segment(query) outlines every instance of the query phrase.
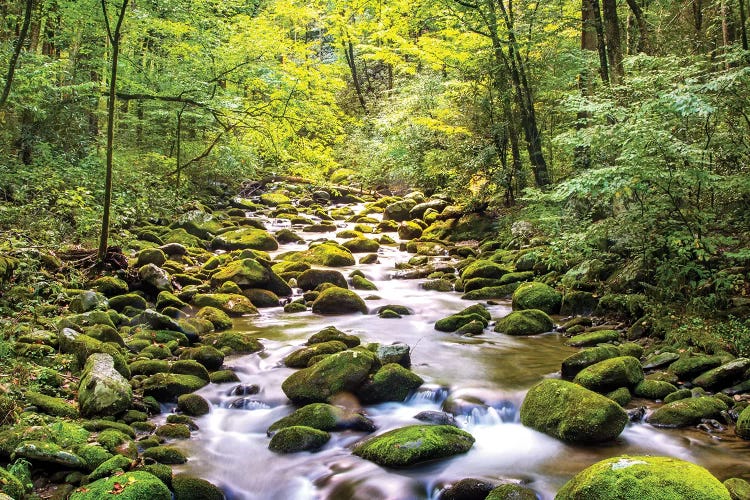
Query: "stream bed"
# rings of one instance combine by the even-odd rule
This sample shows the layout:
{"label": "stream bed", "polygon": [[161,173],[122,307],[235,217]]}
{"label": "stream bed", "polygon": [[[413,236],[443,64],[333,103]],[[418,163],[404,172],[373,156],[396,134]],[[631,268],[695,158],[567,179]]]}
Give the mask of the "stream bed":
{"label": "stream bed", "polygon": [[[750,445],[729,433],[713,435],[693,429],[674,430],[658,429],[644,423],[631,423],[614,443],[594,446],[572,446],[520,425],[518,411],[528,388],[545,377],[558,377],[561,361],[577,350],[564,345],[563,335],[555,332],[533,337],[512,337],[486,329],[481,336],[463,337],[434,330],[435,321],[475,303],[461,299],[459,293],[422,290],[419,279],[397,279],[396,264],[412,257],[395,246],[380,246],[378,263],[337,269],[345,275],[358,268],[379,288],[376,292],[358,291],[362,297],[377,295],[380,299],[366,301],[371,314],[324,316],[306,312],[287,315],[281,307],[260,309],[261,315],[234,319],[234,330],[252,332],[266,347],[261,353],[227,358],[224,364],[236,372],[243,385],[259,385],[260,392],[250,395],[237,394],[237,383],[211,384],[197,392],[212,403],[211,413],[195,420],[199,428],[190,440],[176,443],[190,455],[188,463],[175,469],[203,477],[223,488],[229,500],[386,499],[436,499],[443,487],[464,478],[521,482],[536,491],[541,499],[553,499],[556,491],[577,472],[601,459],[622,454],[668,455],[703,465],[720,479],[748,476],[747,458]],[[412,417],[421,411],[451,408],[460,426],[477,439],[472,449],[463,455],[409,469],[386,469],[351,454],[351,446],[368,435],[360,431],[335,432],[322,450],[285,455],[270,452],[266,428],[295,409],[281,390],[281,384],[294,370],[284,366],[282,360],[315,333],[330,325],[361,338],[363,344],[404,342],[411,347],[412,370],[426,381],[424,385],[404,402],[364,406],[365,414],[375,422],[378,433],[419,422]],[[385,304],[406,305],[414,314],[397,319],[383,319],[373,312]],[[321,238],[320,234],[297,231],[307,242],[282,245],[276,254],[306,248],[308,242]],[[511,312],[509,301],[487,306],[494,321]],[[288,221],[264,219],[267,229],[272,232],[288,226]],[[336,403],[357,408],[354,398],[344,396]],[[635,400],[628,407],[635,407],[646,402]],[[338,223],[341,230],[354,225]],[[396,233],[386,233],[398,240]]]}

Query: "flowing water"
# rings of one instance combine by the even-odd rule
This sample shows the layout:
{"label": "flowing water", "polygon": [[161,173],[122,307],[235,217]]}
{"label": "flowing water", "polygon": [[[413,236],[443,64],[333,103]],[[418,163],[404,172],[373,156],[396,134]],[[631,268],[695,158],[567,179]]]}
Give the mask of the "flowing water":
{"label": "flowing water", "polygon": [[[615,443],[597,446],[572,446],[520,425],[517,411],[528,388],[543,377],[555,377],[562,360],[576,350],[564,346],[564,339],[556,333],[524,338],[511,337],[486,329],[481,336],[465,337],[434,331],[434,321],[472,305],[455,293],[425,291],[418,286],[425,280],[396,279],[395,263],[409,260],[410,254],[385,246],[379,250],[379,263],[338,269],[346,275],[357,268],[379,287],[377,292],[358,292],[364,297],[376,294],[380,299],[367,301],[370,312],[385,304],[407,305],[415,314],[398,319],[383,319],[375,315],[318,316],[311,313],[285,314],[281,308],[261,309],[261,316],[236,319],[234,329],[253,332],[265,344],[264,352],[226,359],[225,365],[234,369],[244,385],[258,385],[259,393],[238,394],[236,383],[211,384],[198,392],[212,402],[212,413],[196,420],[199,428],[191,440],[176,443],[190,454],[190,461],[179,469],[204,477],[222,487],[230,500],[385,499],[397,500],[437,498],[441,487],[466,477],[522,482],[535,490],[542,499],[553,498],[556,490],[583,468],[599,460],[619,454],[669,455],[701,464],[722,480],[729,477],[750,477],[746,459],[750,446],[728,433],[712,435],[699,431],[660,430],[643,423],[630,424]],[[450,459],[402,470],[386,469],[352,455],[349,448],[367,434],[353,431],[334,432],[330,441],[319,452],[282,455],[269,452],[266,430],[273,422],[295,410],[281,390],[281,382],[294,371],[282,365],[283,358],[306,341],[309,336],[329,325],[360,337],[362,342],[405,343],[411,347],[412,369],[427,383],[405,402],[366,406],[365,411],[381,432],[419,422],[412,417],[423,410],[441,410],[448,401],[460,425],[477,439],[470,452]],[[499,318],[511,311],[508,303],[488,306],[493,318]],[[282,245],[279,252],[306,249],[305,243]],[[277,231],[286,221],[267,220],[266,227]],[[343,395],[339,403],[356,407],[357,402]],[[309,241],[320,238],[321,234],[299,233]]]}

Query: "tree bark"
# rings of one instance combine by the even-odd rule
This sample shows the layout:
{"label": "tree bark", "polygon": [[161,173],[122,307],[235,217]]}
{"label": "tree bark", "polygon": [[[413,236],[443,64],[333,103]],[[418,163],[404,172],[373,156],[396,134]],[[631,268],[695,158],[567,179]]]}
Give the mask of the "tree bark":
{"label": "tree bark", "polygon": [[596,49],[598,53],[600,66],[599,72],[603,83],[607,84],[610,82],[609,71],[609,66],[607,60],[607,53],[600,8],[599,0],[583,0],[590,3],[590,20],[593,24],[596,35]]}
{"label": "tree bark", "polygon": [[748,51],[748,41],[746,24],[747,22],[745,4],[744,0],[739,0],[740,27],[741,33],[741,41],[743,50]]}
{"label": "tree bark", "polygon": [[624,74],[623,63],[623,55],[616,0],[603,0],[603,16],[608,60],[611,71],[611,79],[612,83],[617,84],[621,82]]}
{"label": "tree bark", "polygon": [[33,0],[26,0],[23,23],[14,47],[9,63],[8,71],[6,75],[6,79],[2,94],[0,96],[0,109],[4,106],[10,93],[17,63],[30,26],[33,7]]}
{"label": "tree bark", "polygon": [[111,45],[112,56],[107,107],[107,134],[106,157],[105,190],[102,223],[98,253],[98,262],[103,263],[107,254],[109,234],[110,213],[112,193],[113,150],[114,144],[114,122],[116,106],[116,95],[117,71],[121,34],[121,30],[128,4],[130,0],[122,0],[114,32],[111,28],[106,6],[106,0],[100,0],[108,38]]}
{"label": "tree bark", "polygon": [[357,70],[354,55],[353,43],[349,39],[344,46],[345,58],[350,71],[358,100],[360,105],[365,113],[367,113],[367,108]]}
{"label": "tree bark", "polygon": [[648,54],[650,53],[649,40],[649,32],[647,23],[646,23],[643,11],[636,0],[626,0],[629,7],[635,17],[638,30],[638,41],[635,47],[636,52],[642,52]]}

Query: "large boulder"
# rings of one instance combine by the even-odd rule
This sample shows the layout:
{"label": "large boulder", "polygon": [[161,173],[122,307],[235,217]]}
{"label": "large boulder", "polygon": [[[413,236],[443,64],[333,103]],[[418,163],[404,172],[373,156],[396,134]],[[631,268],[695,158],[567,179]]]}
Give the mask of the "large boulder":
{"label": "large boulder", "polygon": [[376,253],[381,245],[377,241],[363,236],[348,240],[341,245],[352,253]]}
{"label": "large boulder", "polygon": [[249,299],[243,295],[226,293],[214,293],[212,294],[197,294],[193,299],[193,304],[197,307],[213,307],[221,310],[230,316],[240,316],[248,314],[258,314],[258,311]]}
{"label": "large boulder", "polygon": [[357,444],[353,450],[354,454],[382,466],[391,467],[407,467],[423,462],[446,458],[469,451],[473,445],[475,440],[472,435],[456,427],[448,425],[414,425],[395,429]]}
{"label": "large boulder", "polygon": [[331,315],[355,313],[360,313],[367,314],[368,309],[363,299],[353,291],[336,286],[332,286],[321,292],[312,304],[312,312],[318,314]]}
{"label": "large boulder", "polygon": [[196,376],[192,375],[158,373],[151,376],[143,382],[143,387],[144,395],[154,397],[157,401],[164,402],[176,402],[180,395],[191,393],[205,386],[208,382]]}
{"label": "large boulder", "polygon": [[535,282],[529,282],[519,286],[513,294],[512,299],[512,306],[514,310],[537,309],[541,310],[548,314],[555,314],[559,313],[562,300],[562,295],[551,287],[543,283]]}
{"label": "large boulder", "polygon": [[270,271],[255,259],[251,258],[247,258],[231,262],[226,265],[213,274],[211,279],[214,286],[219,286],[227,281],[231,281],[243,288],[261,288],[268,282],[270,275]]}
{"label": "large boulder", "polygon": [[658,427],[682,427],[694,425],[699,423],[704,419],[712,419],[719,418],[722,412],[728,409],[727,404],[717,398],[711,397],[700,397],[696,398],[689,398],[683,399],[666,404],[656,409],[652,414],[647,417],[647,422]]}
{"label": "large boulder", "polygon": [[599,500],[638,499],[660,500],[683,499],[730,500],[729,492],[723,484],[702,467],[685,461],[670,457],[632,456],[625,455],[606,459],[596,463],[579,473],[559,490],[555,499],[562,500],[594,499]]}
{"label": "large boulder", "polygon": [[299,288],[306,291],[313,290],[323,283],[330,283],[342,288],[348,288],[348,284],[346,279],[340,271],[320,269],[310,269],[301,273],[297,278],[297,284]]}
{"label": "large boulder", "polygon": [[494,279],[499,279],[510,271],[506,268],[490,260],[478,260],[471,263],[462,270],[461,277],[464,282],[465,282],[471,279],[479,278]]}
{"label": "large boulder", "polygon": [[746,440],[750,440],[750,406],[747,406],[740,414],[736,424],[735,433],[740,437]]}
{"label": "large boulder", "polygon": [[316,245],[303,252],[292,252],[281,256],[282,260],[306,263],[310,265],[316,265],[328,267],[341,267],[354,265],[356,262],[351,252],[347,249],[333,242],[324,242]]}
{"label": "large boulder", "polygon": [[458,330],[462,327],[474,321],[480,321],[486,328],[491,318],[491,316],[488,310],[480,304],[475,304],[456,313],[441,319],[435,323],[435,329],[442,332],[453,332]]}
{"label": "large boulder", "polygon": [[74,491],[70,496],[70,500],[101,500],[107,498],[116,498],[120,500],[172,500],[172,494],[164,483],[154,475],[144,471],[133,471],[107,478],[100,479]]}
{"label": "large boulder", "polygon": [[612,440],[621,433],[628,421],[628,415],[618,404],[606,397],[573,383],[561,380],[545,379],[531,388],[524,399],[520,411],[521,424],[565,441],[577,443],[594,443]]}
{"label": "large boulder", "polygon": [[148,264],[139,268],[138,275],[141,281],[152,290],[157,292],[164,291],[173,292],[173,286],[170,277],[165,270],[153,264]]}
{"label": "large boulder", "polygon": [[252,227],[247,226],[223,233],[215,237],[211,242],[211,247],[215,249],[228,250],[243,250],[248,249],[266,251],[273,251],[278,249],[278,243],[274,237],[265,230],[259,229]]}
{"label": "large boulder", "polygon": [[336,340],[326,342],[316,343],[309,346],[304,346],[299,349],[294,351],[285,357],[283,361],[286,366],[294,368],[306,368],[311,359],[318,356],[333,354],[348,349],[347,344]]}
{"label": "large boulder", "polygon": [[410,212],[417,204],[413,199],[404,199],[390,204],[385,207],[383,215],[383,220],[393,220],[399,222],[405,221],[410,219]]}
{"label": "large boulder", "polygon": [[390,363],[384,365],[356,391],[360,401],[364,404],[373,404],[388,401],[404,401],[409,394],[417,389],[424,383],[423,379],[406,368],[396,363]]}
{"label": "large boulder", "polygon": [[607,392],[622,387],[626,387],[630,388],[634,387],[644,379],[644,374],[639,360],[631,356],[619,356],[617,357],[608,359],[589,366],[580,371],[574,379],[574,382],[593,391],[600,392]]}
{"label": "large boulder", "polygon": [[279,453],[294,453],[304,451],[313,451],[318,449],[324,445],[330,438],[330,434],[324,431],[304,426],[291,426],[289,427],[284,427],[274,434],[269,444],[269,450]]}
{"label": "large boulder", "polygon": [[574,347],[582,347],[595,346],[599,344],[618,341],[620,337],[619,331],[611,330],[598,330],[575,335],[566,342],[566,345]]}
{"label": "large boulder", "polygon": [[575,353],[563,360],[561,368],[562,377],[573,377],[583,369],[587,367],[608,359],[620,356],[620,350],[614,345],[605,344],[600,346],[584,349]]}
{"label": "large boulder", "polygon": [[311,367],[300,370],[289,376],[282,384],[282,389],[289,399],[298,404],[305,404],[317,402],[329,402],[333,396],[343,392],[354,393],[366,379],[376,361],[375,354],[360,348],[329,355]]}
{"label": "large boulder", "polygon": [[79,407],[82,415],[85,417],[117,415],[130,407],[133,395],[129,382],[115,369],[114,360],[111,355],[104,353],[93,353],[86,361],[79,387],[78,396]]}
{"label": "large boulder", "polygon": [[750,359],[746,358],[738,358],[706,372],[700,375],[693,380],[693,384],[708,390],[716,390],[728,387],[743,380],[744,375],[750,368]]}
{"label": "large boulder", "polygon": [[498,321],[495,327],[495,331],[515,336],[522,336],[535,335],[551,331],[554,325],[552,320],[544,311],[536,309],[527,309],[525,310],[512,312]]}

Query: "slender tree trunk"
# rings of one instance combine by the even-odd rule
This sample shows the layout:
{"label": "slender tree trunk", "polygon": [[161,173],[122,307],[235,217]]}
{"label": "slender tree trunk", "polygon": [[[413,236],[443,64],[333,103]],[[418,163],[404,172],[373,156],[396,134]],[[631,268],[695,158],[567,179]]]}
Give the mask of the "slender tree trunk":
{"label": "slender tree trunk", "polygon": [[8,71],[6,75],[6,79],[2,94],[0,96],[0,109],[4,106],[10,93],[17,63],[30,26],[33,7],[33,0],[26,0],[23,23],[17,39],[14,45],[14,49],[9,62]]}
{"label": "slender tree trunk", "polygon": [[638,30],[638,41],[635,46],[636,52],[642,52],[648,54],[650,53],[649,40],[649,31],[647,23],[646,23],[643,11],[638,4],[638,0],[626,0],[629,7],[634,17],[635,17]]}
{"label": "slender tree trunk", "polygon": [[699,54],[703,51],[703,7],[702,0],[692,0],[693,22],[695,30],[695,52]]}
{"label": "slender tree trunk", "polygon": [[608,60],[611,71],[611,77],[612,83],[617,84],[621,82],[624,74],[623,63],[623,56],[616,0],[603,0],[603,16],[607,49]]}
{"label": "slender tree trunk", "polygon": [[610,80],[609,73],[609,68],[607,60],[607,53],[600,8],[599,0],[583,0],[590,3],[590,12],[596,35],[596,46],[599,57],[599,72],[603,83],[608,84]]}
{"label": "slender tree trunk", "polygon": [[100,263],[104,261],[107,253],[109,234],[110,212],[112,192],[113,149],[114,145],[114,127],[116,104],[117,71],[121,34],[121,30],[128,4],[130,0],[122,0],[114,32],[111,28],[106,6],[106,0],[101,0],[101,6],[104,17],[107,34],[111,47],[112,56],[107,107],[107,134],[106,157],[105,190],[101,232],[98,253],[98,259]]}
{"label": "slender tree trunk", "polygon": [[747,19],[745,5],[745,0],[739,0],[740,27],[742,48],[746,51],[748,50],[748,41],[746,23],[747,25]]}
{"label": "slender tree trunk", "polygon": [[354,56],[354,51],[352,42],[349,39],[344,47],[344,49],[346,62],[349,67],[358,100],[364,112],[367,113],[367,107],[362,90]]}

